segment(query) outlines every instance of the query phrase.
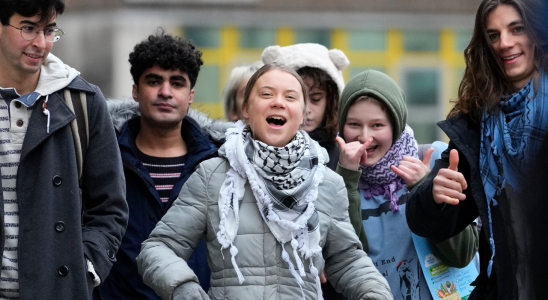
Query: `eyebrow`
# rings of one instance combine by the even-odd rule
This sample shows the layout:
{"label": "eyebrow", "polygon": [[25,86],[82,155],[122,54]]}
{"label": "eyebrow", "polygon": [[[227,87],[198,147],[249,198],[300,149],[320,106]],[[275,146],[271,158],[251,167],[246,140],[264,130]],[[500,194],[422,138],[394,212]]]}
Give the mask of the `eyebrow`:
{"label": "eyebrow", "polygon": [[[388,121],[387,119],[377,118],[375,119],[371,119],[367,121],[367,123],[372,122],[381,122]],[[347,118],[347,121],[363,121],[359,118],[361,117],[351,117]]]}
{"label": "eyebrow", "polygon": [[[39,24],[35,22],[28,20],[23,20],[18,23],[22,24],[26,24],[35,26],[39,27]],[[47,24],[45,27],[57,26],[56,22],[52,22],[52,23]]]}
{"label": "eyebrow", "polygon": [[[275,88],[271,86],[265,85],[266,86],[262,86],[257,89],[257,90],[265,88],[271,90],[276,90]],[[300,93],[297,91],[292,89],[288,89],[288,90],[283,91],[285,92],[289,92]]]}
{"label": "eyebrow", "polygon": [[183,76],[179,75],[174,75],[170,77],[170,80],[179,80],[185,82],[188,80]]}
{"label": "eyebrow", "polygon": [[[161,80],[165,79],[162,76],[155,73],[150,73],[146,75],[145,75],[144,79],[152,79]],[[169,80],[181,81],[186,83],[187,81],[187,80],[184,76],[178,75],[174,75],[170,77]]]}
{"label": "eyebrow", "polygon": [[148,73],[150,74],[145,75],[144,79],[163,79],[163,77],[157,74],[153,73]]}

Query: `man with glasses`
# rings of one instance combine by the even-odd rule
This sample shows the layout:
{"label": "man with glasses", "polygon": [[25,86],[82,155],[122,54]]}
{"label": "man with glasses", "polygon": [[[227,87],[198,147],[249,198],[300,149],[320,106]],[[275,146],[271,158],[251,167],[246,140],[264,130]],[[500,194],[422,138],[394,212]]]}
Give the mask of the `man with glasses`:
{"label": "man with glasses", "polygon": [[[128,209],[125,199],[125,185],[116,138],[101,90],[82,79],[78,72],[50,53],[53,44],[61,39],[64,32],[57,27],[56,19],[64,10],[63,0],[0,0],[0,168],[3,205],[0,206],[3,228],[0,248],[3,252],[0,275],[0,299],[72,299],[85,300],[93,298],[93,291],[108,275],[127,225]],[[65,102],[71,95],[80,95],[81,111],[86,115],[87,144],[83,147],[83,168],[77,168],[76,140],[70,125],[76,116]]]}

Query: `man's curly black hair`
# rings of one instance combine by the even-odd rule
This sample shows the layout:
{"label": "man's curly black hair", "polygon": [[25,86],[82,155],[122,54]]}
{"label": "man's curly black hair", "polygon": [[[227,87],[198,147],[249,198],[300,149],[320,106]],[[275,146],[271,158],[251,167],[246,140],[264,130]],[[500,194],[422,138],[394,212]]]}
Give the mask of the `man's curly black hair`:
{"label": "man's curly black hair", "polygon": [[201,58],[202,54],[189,40],[179,37],[174,37],[165,33],[161,30],[157,34],[149,36],[147,40],[141,42],[134,47],[133,51],[129,56],[129,62],[131,65],[130,72],[136,85],[139,85],[139,78],[147,69],[156,65],[165,70],[179,70],[187,74],[191,84],[192,89],[196,82],[200,68],[203,63]]}

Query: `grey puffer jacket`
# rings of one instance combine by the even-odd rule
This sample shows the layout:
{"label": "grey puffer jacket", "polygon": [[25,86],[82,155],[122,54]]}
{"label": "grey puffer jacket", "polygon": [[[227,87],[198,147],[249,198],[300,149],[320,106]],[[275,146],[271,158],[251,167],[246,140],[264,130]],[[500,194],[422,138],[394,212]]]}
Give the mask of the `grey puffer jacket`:
{"label": "grey puffer jacket", "polygon": [[[278,299],[301,299],[301,291],[297,282],[290,272],[287,263],[281,259],[281,247],[261,217],[258,207],[250,186],[246,183],[244,196],[239,209],[240,219],[238,234],[234,242],[239,251],[235,259],[245,279],[241,286],[231,261],[230,249],[222,249],[216,237],[220,220],[218,202],[220,189],[230,167],[228,161],[222,157],[217,157],[203,162],[182,188],[178,198],[168,212],[156,226],[147,240],[143,242],[141,252],[137,258],[138,267],[145,283],[154,289],[156,293],[166,299],[171,299],[174,289],[181,284],[192,280],[197,282],[197,278],[186,262],[201,237],[205,234],[208,251],[208,262],[212,272],[210,294],[211,299],[252,299],[257,300]],[[343,292],[348,299],[393,299],[385,279],[377,270],[370,259],[362,249],[361,244],[349,220],[347,192],[342,178],[334,172],[326,168],[326,172],[318,192],[319,198],[315,201],[320,220],[321,243],[323,258],[315,258],[314,262],[319,271],[325,269],[328,278],[339,292]],[[315,277],[311,275],[307,260],[305,264],[306,275],[303,288],[306,299],[317,299]],[[293,251],[288,243],[285,248],[294,262]],[[224,155],[224,146],[219,151],[220,156]]]}

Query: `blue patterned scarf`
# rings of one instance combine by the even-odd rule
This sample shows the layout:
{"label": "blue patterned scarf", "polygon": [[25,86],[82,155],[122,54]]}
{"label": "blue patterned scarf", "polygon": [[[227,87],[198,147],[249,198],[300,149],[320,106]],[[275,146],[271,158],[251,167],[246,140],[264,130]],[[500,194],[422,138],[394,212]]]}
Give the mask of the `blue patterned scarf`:
{"label": "blue patterned scarf", "polygon": [[548,76],[542,71],[536,91],[533,87],[533,79],[517,93],[511,95],[508,101],[501,101],[498,110],[493,113],[484,113],[482,120],[480,155],[480,171],[488,206],[488,211],[490,235],[490,242],[492,254],[488,267],[488,275],[490,276],[492,269],[493,259],[495,255],[495,246],[493,236],[491,210],[491,204],[495,206],[499,203],[493,198],[501,194],[507,182],[519,192],[519,179],[523,177],[527,169],[526,166],[536,157],[548,129],[548,106],[546,102],[548,98],[546,91],[548,84]]}

